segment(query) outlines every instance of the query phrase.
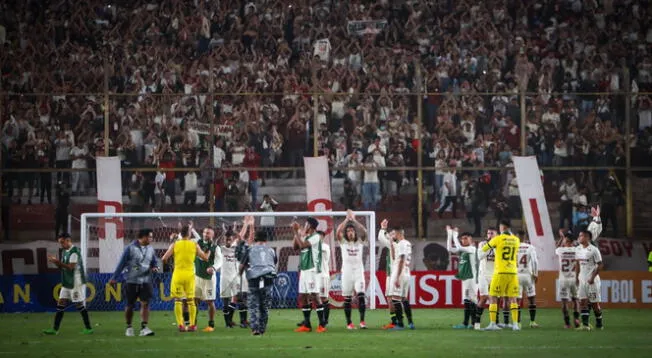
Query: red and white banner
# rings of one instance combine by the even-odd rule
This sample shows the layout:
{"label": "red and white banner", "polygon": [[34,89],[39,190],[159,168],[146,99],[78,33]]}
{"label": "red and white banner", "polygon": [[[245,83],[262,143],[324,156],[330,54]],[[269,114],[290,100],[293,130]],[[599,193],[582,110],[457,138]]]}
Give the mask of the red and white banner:
{"label": "red and white banner", "polygon": [[[307,211],[320,212],[325,212],[332,211],[333,205],[331,193],[330,178],[327,158],[323,156],[319,157],[304,157],[304,163],[306,183]],[[334,243],[333,236],[334,225],[332,217],[328,216],[323,216],[319,217],[315,217],[319,222],[318,230],[323,231],[326,235],[325,241],[331,246],[331,262],[334,262]]]}
{"label": "red and white banner", "polygon": [[513,161],[525,220],[530,241],[535,247],[537,251],[539,266],[539,270],[546,271],[553,271],[557,269],[557,259],[555,253],[555,241],[552,227],[539,169],[536,159],[536,157],[513,157]]}
{"label": "red and white banner", "polygon": [[[460,280],[456,279],[454,271],[412,271],[408,298],[412,307],[419,308],[456,308],[463,307],[462,286]],[[376,273],[376,279],[374,283],[376,286],[376,308],[388,308],[388,303],[386,297],[384,296],[386,280],[385,272],[380,271]],[[369,294],[369,288],[366,293]]]}
{"label": "red and white banner", "polygon": [[[98,212],[105,213],[116,213],[123,212],[122,197],[121,166],[119,157],[97,157],[97,174]],[[122,254],[124,246],[124,230],[122,218],[100,218],[98,224],[100,228],[98,233],[99,243],[99,273],[110,273],[114,271]]]}

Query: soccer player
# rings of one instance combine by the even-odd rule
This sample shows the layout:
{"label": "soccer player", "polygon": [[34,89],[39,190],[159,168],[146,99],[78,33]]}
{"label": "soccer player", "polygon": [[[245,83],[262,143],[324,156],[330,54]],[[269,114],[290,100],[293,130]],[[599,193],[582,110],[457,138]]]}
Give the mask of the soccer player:
{"label": "soccer player", "polygon": [[341,249],[342,260],[341,279],[342,295],[344,298],[344,309],[347,325],[347,329],[351,330],[355,329],[355,325],[351,322],[351,312],[352,298],[353,294],[357,295],[360,318],[360,329],[366,329],[365,316],[366,305],[365,294],[365,285],[363,255],[367,234],[367,230],[361,223],[356,220],[353,212],[348,209],[346,219],[336,228],[336,237]]}
{"label": "soccer player", "polygon": [[[447,248],[450,253],[459,255],[459,262],[457,278],[462,281],[462,286],[464,306],[464,316],[463,323],[453,326],[454,329],[466,329],[473,328],[475,323],[477,306],[476,308],[478,294],[477,285],[477,249],[474,245],[472,235],[467,232],[461,234],[461,242],[458,238],[459,230],[457,227],[446,226],[447,236]],[[471,319],[471,324],[468,323]]]}
{"label": "soccer player", "polygon": [[293,222],[292,227],[294,234],[293,245],[295,249],[300,250],[299,300],[302,306],[304,321],[303,325],[297,328],[294,332],[311,332],[312,330],[310,319],[312,308],[312,302],[315,305],[319,322],[317,332],[320,333],[326,332],[324,316],[324,309],[319,298],[320,286],[321,282],[319,278],[321,271],[322,250],[321,249],[322,242],[320,237],[316,230],[318,226],[318,221],[311,217],[307,219],[302,232],[300,225],[296,222]]}
{"label": "soccer player", "polygon": [[389,329],[394,328],[397,322],[394,310],[394,306],[391,302],[390,291],[390,279],[392,263],[396,249],[396,243],[394,239],[390,234],[388,230],[388,220],[384,219],[381,223],[381,228],[378,234],[378,241],[380,249],[384,247],[388,249],[388,253],[386,257],[385,269],[386,275],[385,290],[384,294],[388,304],[391,322],[383,326],[382,329]]}
{"label": "soccer player", "polygon": [[204,261],[198,258],[195,259],[195,304],[198,309],[201,301],[207,302],[209,318],[208,326],[203,329],[204,332],[213,332],[215,327],[214,320],[215,313],[216,285],[216,277],[215,273],[221,268],[223,260],[220,248],[214,242],[214,238],[215,234],[214,229],[210,227],[205,227],[202,233],[202,239],[197,242],[202,251],[209,253],[208,261]]}
{"label": "soccer player", "polygon": [[603,329],[602,311],[600,306],[601,298],[601,289],[599,273],[603,267],[602,259],[600,251],[592,242],[597,239],[602,230],[602,226],[599,215],[600,209],[592,209],[592,214],[597,213],[592,221],[586,229],[581,230],[578,236],[579,245],[576,249],[576,265],[578,292],[578,297],[580,301],[582,326],[576,328],[579,330],[592,330],[589,321],[589,307],[592,307],[596,320],[596,328]]}
{"label": "soccer player", "polygon": [[153,336],[154,332],[147,327],[148,323],[150,307],[149,303],[153,295],[152,274],[159,271],[158,261],[153,247],[150,245],[153,238],[153,230],[145,228],[139,231],[138,238],[125,248],[116,269],[109,282],[112,285],[116,284],[116,279],[124,272],[124,279],[126,283],[125,294],[127,301],[125,308],[125,313],[126,327],[125,336],[129,337],[134,336],[134,330],[132,326],[133,310],[135,303],[139,298],[140,302],[141,330],[139,336]]}
{"label": "soccer player", "polygon": [[[195,319],[197,313],[194,299],[195,291],[195,272],[194,261],[198,255],[202,260],[208,261],[209,255],[202,250],[197,243],[190,240],[190,227],[186,225],[181,228],[180,234],[181,238],[171,244],[162,259],[165,262],[172,257],[174,257],[174,268],[171,281],[171,296],[175,299],[174,312],[178,328],[180,332],[192,332],[196,331]],[[184,324],[183,311],[183,300],[185,298],[188,306],[190,327]]]}
{"label": "soccer player", "polygon": [[569,304],[572,300],[575,328],[580,327],[580,321],[579,304],[577,298],[577,289],[576,260],[576,250],[573,233],[571,231],[565,232],[561,229],[559,230],[560,238],[555,252],[559,259],[558,294],[562,302],[562,311],[564,319],[565,328],[570,328]]}
{"label": "soccer player", "polygon": [[87,309],[85,305],[86,295],[86,281],[84,273],[81,251],[77,247],[72,244],[72,239],[70,235],[66,233],[59,236],[59,243],[62,249],[62,259],[60,260],[53,255],[48,255],[48,261],[52,263],[61,270],[61,288],[59,294],[59,298],[53,328],[44,330],[43,333],[49,335],[56,335],[58,333],[65,309],[69,306],[71,302],[74,303],[82,318],[84,325],[83,334],[91,334],[93,333]]}
{"label": "soccer player", "polygon": [[519,305],[518,316],[518,322],[520,325],[521,319],[521,308],[524,304],[523,295],[524,290],[528,300],[528,306],[530,317],[530,328],[538,328],[539,326],[536,322],[536,284],[538,276],[538,266],[537,255],[535,247],[529,243],[529,241],[526,237],[524,232],[519,232],[519,233],[523,239],[519,247],[517,259],[518,263],[519,297],[521,301]]}
{"label": "soccer player", "polygon": [[325,327],[328,325],[330,313],[330,305],[329,301],[330,287],[330,259],[331,251],[330,246],[324,242],[325,234],[323,231],[318,231],[318,233],[322,242],[322,260],[320,290],[320,297],[321,303],[324,309],[324,315]]}
{"label": "soccer player", "polygon": [[[493,249],[487,251],[477,250],[478,259],[479,263],[478,268],[478,289],[480,298],[477,305],[476,316],[474,326],[474,330],[480,330],[481,328],[480,324],[482,315],[486,304],[489,299],[489,289],[491,284],[491,280],[494,272],[495,260],[495,253]],[[479,243],[478,248],[481,248],[498,234],[496,228],[489,227],[486,233],[486,240]]]}
{"label": "soccer player", "polygon": [[[181,297],[182,305],[182,312],[185,326],[190,326],[190,318],[189,309],[186,297]],[[200,234],[194,229],[194,225],[193,221],[189,221],[188,226],[189,230],[192,235],[192,241],[199,242],[201,238]],[[170,241],[173,242],[181,239],[182,237],[180,233],[183,225],[180,221],[178,224],[178,228],[177,232],[170,234]]]}
{"label": "soccer player", "polygon": [[[222,299],[224,318],[225,324],[227,328],[232,328],[236,325],[233,322],[233,316],[238,306],[245,307],[242,301],[241,288],[241,277],[238,272],[238,261],[236,257],[236,249],[240,240],[246,235],[252,220],[246,218],[239,233],[237,233],[231,229],[224,228],[225,232],[223,245],[220,248],[223,257],[223,261],[220,276],[220,298]],[[240,311],[241,326],[246,324],[246,316]]]}
{"label": "soccer player", "polygon": [[395,227],[390,234],[397,242],[390,280],[390,295],[395,312],[397,324],[392,330],[404,330],[403,309],[405,308],[408,319],[410,329],[414,329],[414,325],[411,318],[411,309],[409,305],[404,306],[409,291],[410,281],[410,269],[412,258],[412,244],[404,238],[404,230],[399,227]]}
{"label": "soccer player", "polygon": [[484,330],[501,330],[496,323],[498,308],[498,302],[501,297],[507,297],[509,302],[513,330],[520,330],[518,323],[518,306],[517,299],[519,291],[519,285],[517,273],[517,256],[520,243],[520,239],[511,233],[508,221],[502,221],[499,226],[501,233],[492,239],[482,247],[482,251],[486,252],[493,249],[495,253],[495,266],[490,288],[490,323]]}

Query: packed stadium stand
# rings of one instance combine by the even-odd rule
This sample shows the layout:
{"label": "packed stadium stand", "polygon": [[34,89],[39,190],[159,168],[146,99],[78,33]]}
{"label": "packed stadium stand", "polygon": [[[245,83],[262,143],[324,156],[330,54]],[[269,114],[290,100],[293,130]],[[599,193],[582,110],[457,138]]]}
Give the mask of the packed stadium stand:
{"label": "packed stadium stand", "polygon": [[[264,170],[269,168],[302,167],[304,156],[326,155],[333,167],[333,199],[339,208],[368,208],[395,213],[408,226],[416,214],[417,170],[384,170],[381,168],[424,166],[424,211],[431,222],[454,213],[463,225],[479,215],[487,226],[501,216],[520,220],[518,185],[510,168],[512,155],[535,155],[541,167],[620,167],[624,170],[545,170],[543,176],[555,226],[571,214],[598,202],[613,206],[623,235],[626,150],[631,148],[631,166],[646,166],[652,158],[652,56],[652,24],[649,2],[605,0],[373,1],[181,1],[9,1],[0,2],[0,107],[2,152],[3,216],[8,216],[11,231],[33,232],[35,226],[54,236],[57,207],[70,201],[69,214],[94,210],[95,171],[56,171],[60,168],[94,169],[96,156],[118,155],[123,165],[122,186],[129,210],[208,211],[209,195],[214,192],[215,210],[257,209],[266,193],[281,204],[275,210],[306,209],[303,170]],[[168,203],[155,203],[156,172],[135,169],[162,167]],[[363,165],[378,171],[378,181],[369,182],[358,168]],[[53,168],[53,172],[15,172],[10,169]],[[437,212],[450,195],[456,209]],[[196,178],[184,172],[165,172],[165,168],[192,168]],[[501,170],[463,171],[465,167],[505,168]],[[635,195],[638,205],[647,206],[645,197]],[[462,168],[453,175],[445,168]],[[430,234],[440,227],[431,224]],[[233,170],[229,167],[261,169]]]}

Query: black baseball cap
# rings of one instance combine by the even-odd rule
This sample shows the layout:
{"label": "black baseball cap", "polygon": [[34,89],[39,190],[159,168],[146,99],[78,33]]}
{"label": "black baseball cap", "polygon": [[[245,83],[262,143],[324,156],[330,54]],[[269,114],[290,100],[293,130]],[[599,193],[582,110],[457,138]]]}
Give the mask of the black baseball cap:
{"label": "black baseball cap", "polygon": [[72,237],[69,233],[65,232],[60,233],[57,237],[58,238],[64,238],[62,239],[72,238]]}

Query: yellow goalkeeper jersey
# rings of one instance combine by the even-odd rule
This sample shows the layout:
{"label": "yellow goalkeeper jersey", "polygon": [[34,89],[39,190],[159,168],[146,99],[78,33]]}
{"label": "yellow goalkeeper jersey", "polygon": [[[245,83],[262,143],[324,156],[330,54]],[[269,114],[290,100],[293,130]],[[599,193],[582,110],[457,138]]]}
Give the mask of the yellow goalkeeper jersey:
{"label": "yellow goalkeeper jersey", "polygon": [[515,274],[518,272],[517,259],[520,242],[519,238],[509,232],[506,232],[496,236],[482,247],[483,252],[494,248],[495,256],[494,274]]}
{"label": "yellow goalkeeper jersey", "polygon": [[185,239],[175,242],[174,247],[174,272],[189,272],[194,273],[194,264],[196,256],[197,251],[196,247],[197,245],[195,242]]}

